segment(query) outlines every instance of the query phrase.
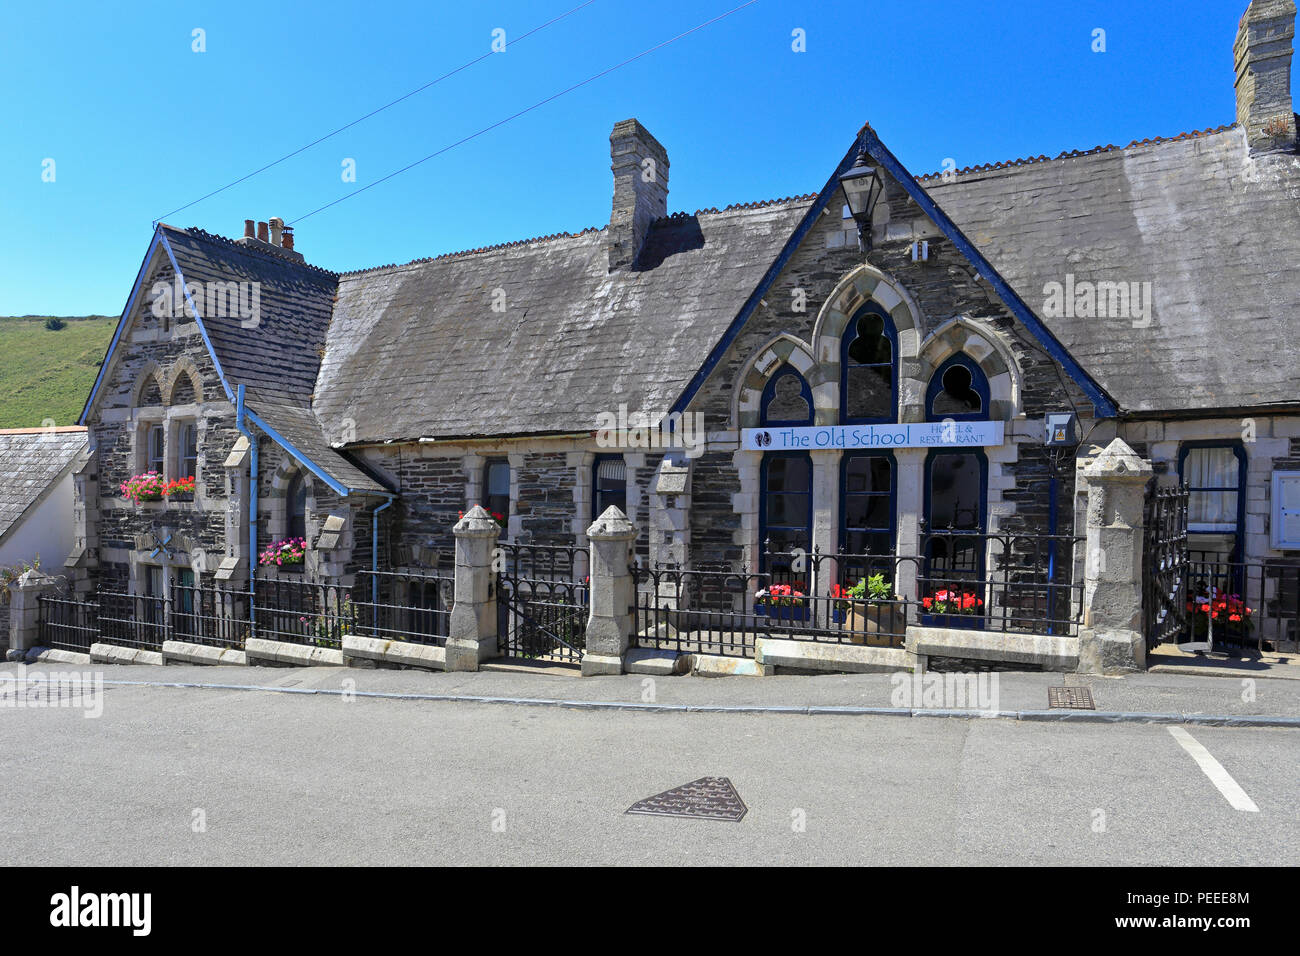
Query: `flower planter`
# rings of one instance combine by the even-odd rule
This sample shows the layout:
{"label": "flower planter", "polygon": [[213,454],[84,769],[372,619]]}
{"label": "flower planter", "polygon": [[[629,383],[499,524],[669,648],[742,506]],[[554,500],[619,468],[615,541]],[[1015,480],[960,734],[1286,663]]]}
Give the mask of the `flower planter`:
{"label": "flower planter", "polygon": [[810,617],[810,609],[807,604],[779,604],[757,603],[754,607],[754,612],[757,616],[766,617],[770,620],[782,622],[807,622]]}
{"label": "flower planter", "polygon": [[852,633],[850,637],[850,643],[872,646],[893,646],[901,643],[901,638],[887,633],[882,633],[882,617],[884,621],[883,630],[889,631],[893,616],[890,608],[875,604],[867,605],[854,604],[848,616],[847,627]]}
{"label": "flower planter", "polygon": [[985,626],[985,619],[983,615],[956,614],[935,614],[923,613],[920,618],[923,626],[942,628],[983,630]]}

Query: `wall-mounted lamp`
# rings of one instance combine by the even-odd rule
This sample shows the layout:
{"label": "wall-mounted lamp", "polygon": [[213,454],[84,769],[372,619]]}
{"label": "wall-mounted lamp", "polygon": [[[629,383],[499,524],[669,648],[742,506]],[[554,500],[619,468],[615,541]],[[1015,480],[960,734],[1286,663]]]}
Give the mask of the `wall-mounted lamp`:
{"label": "wall-mounted lamp", "polygon": [[846,196],[850,212],[857,224],[861,249],[867,252],[871,247],[871,219],[875,206],[883,191],[883,182],[876,167],[868,165],[869,158],[864,148],[859,150],[854,165],[839,177]]}

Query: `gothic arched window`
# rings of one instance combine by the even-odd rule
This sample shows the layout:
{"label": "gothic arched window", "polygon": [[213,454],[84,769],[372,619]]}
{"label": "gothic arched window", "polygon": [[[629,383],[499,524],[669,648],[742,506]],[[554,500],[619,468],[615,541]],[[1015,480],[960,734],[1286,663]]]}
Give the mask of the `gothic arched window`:
{"label": "gothic arched window", "polygon": [[848,323],[842,335],[841,356],[841,418],[847,423],[891,422],[897,420],[897,337],[892,321],[875,306],[866,306]]}

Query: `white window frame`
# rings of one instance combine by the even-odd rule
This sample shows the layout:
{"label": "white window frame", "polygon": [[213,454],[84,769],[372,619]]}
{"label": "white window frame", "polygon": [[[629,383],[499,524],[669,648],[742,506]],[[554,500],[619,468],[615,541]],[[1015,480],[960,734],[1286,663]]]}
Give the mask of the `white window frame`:
{"label": "white window frame", "polygon": [[1283,481],[1288,479],[1300,481],[1300,471],[1274,471],[1272,475],[1271,488],[1271,513],[1270,518],[1271,544],[1274,549],[1281,550],[1300,550],[1300,540],[1287,540],[1283,538],[1285,525],[1284,520],[1282,485]]}

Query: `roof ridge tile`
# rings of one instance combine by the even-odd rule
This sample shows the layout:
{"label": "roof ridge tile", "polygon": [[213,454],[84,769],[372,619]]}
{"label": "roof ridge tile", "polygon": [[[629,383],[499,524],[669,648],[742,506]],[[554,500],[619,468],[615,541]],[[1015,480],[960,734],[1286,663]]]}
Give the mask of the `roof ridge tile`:
{"label": "roof ridge tile", "polygon": [[1064,150],[1054,157],[1049,157],[1043,154],[1033,157],[1026,157],[992,163],[976,164],[953,170],[945,170],[919,175],[915,177],[920,183],[942,178],[946,175],[960,175],[1035,164],[1114,151],[1119,151],[1140,146],[1151,145],[1197,138],[1227,131],[1237,126],[1236,122],[1214,127],[1208,127],[1203,130],[1186,131],[1174,136],[1157,136],[1132,141],[1122,148],[1111,144],[1101,145],[1087,149]]}

